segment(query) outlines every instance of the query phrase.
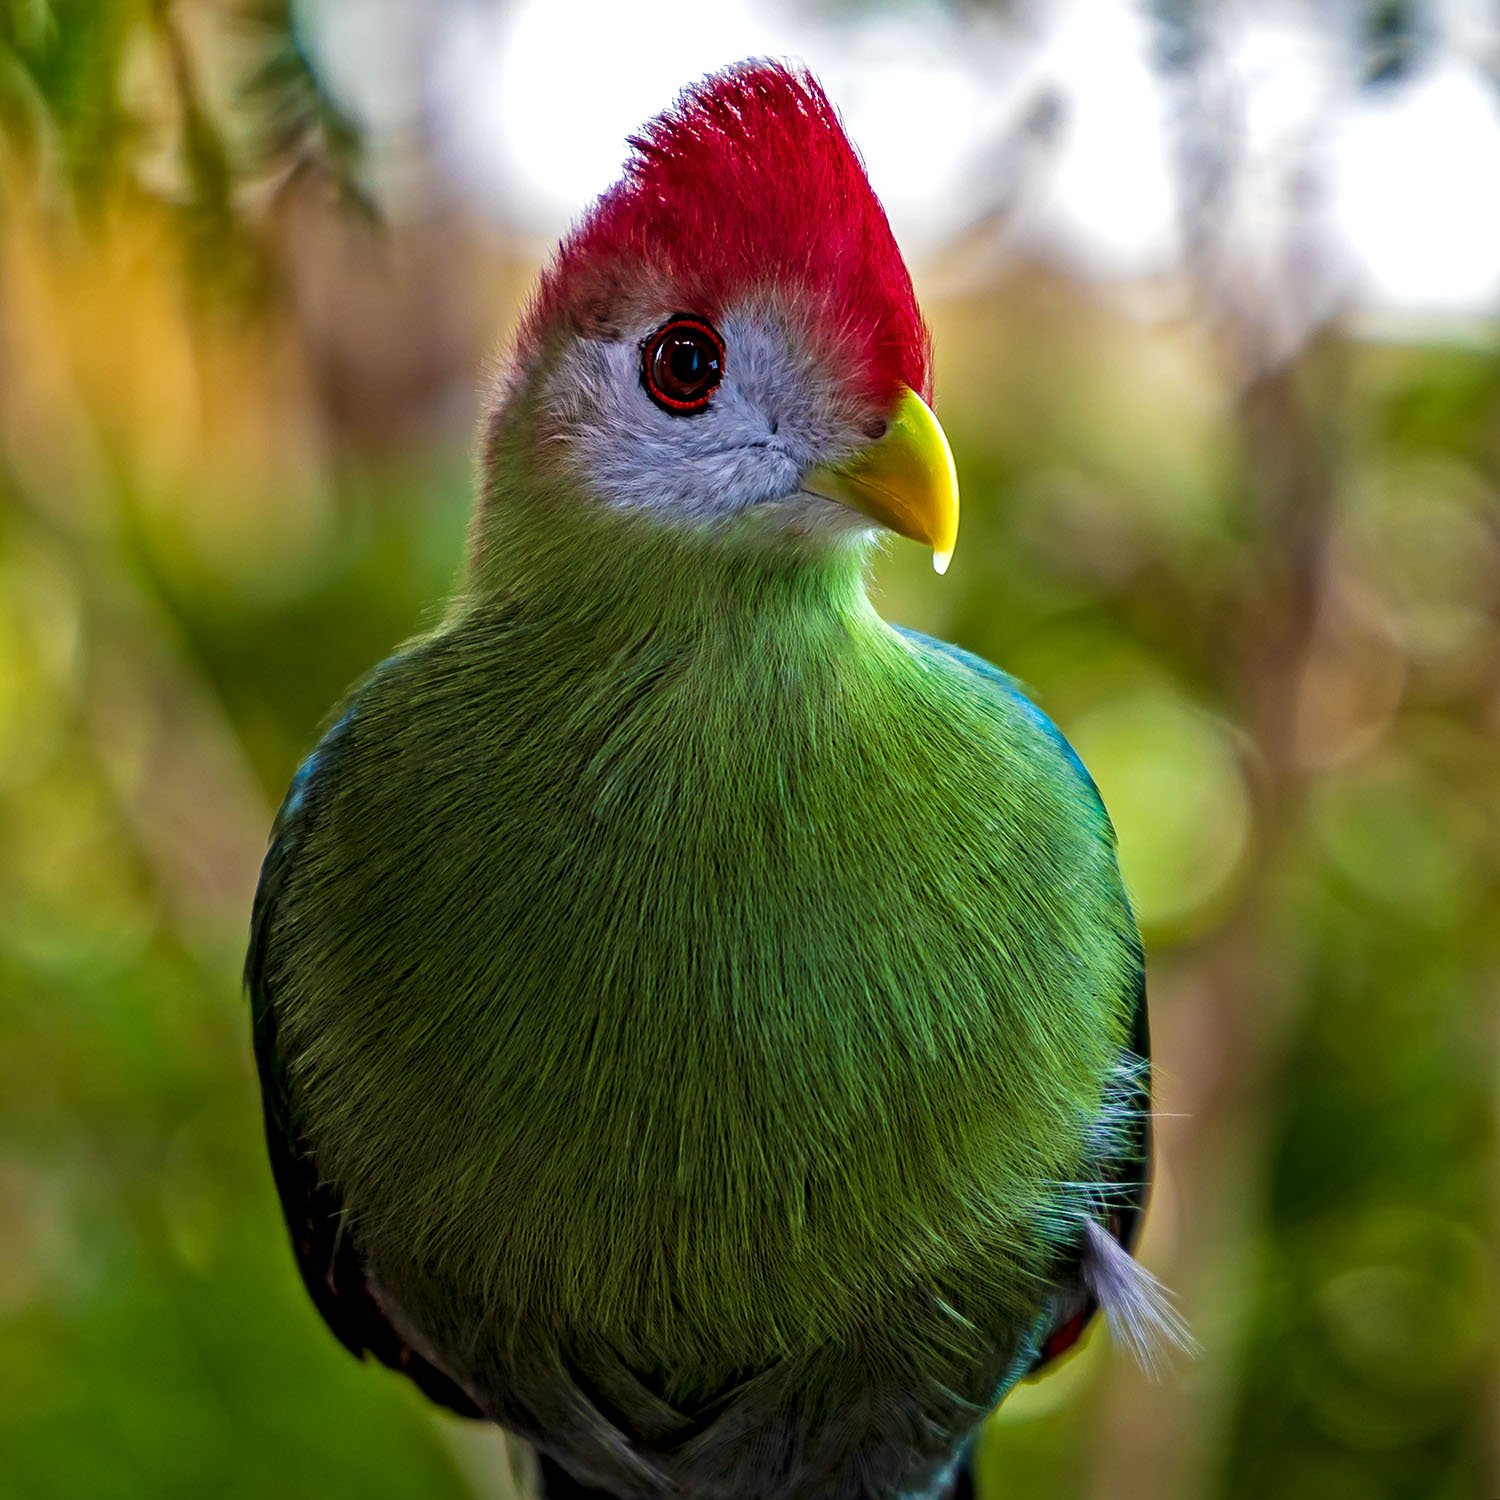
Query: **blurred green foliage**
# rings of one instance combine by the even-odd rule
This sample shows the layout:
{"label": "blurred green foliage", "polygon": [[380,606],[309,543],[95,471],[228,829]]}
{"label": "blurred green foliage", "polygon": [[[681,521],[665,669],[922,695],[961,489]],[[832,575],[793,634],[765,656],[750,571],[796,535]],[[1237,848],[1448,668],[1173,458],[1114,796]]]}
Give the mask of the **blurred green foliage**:
{"label": "blurred green foliage", "polygon": [[[0,1496],[7,1500],[504,1495],[501,1450],[334,1345],[298,1286],[262,1156],[238,967],[257,860],[276,799],[345,684],[434,616],[462,553],[474,372],[529,273],[529,262],[437,213],[373,238],[355,215],[354,136],[307,66],[281,6],[0,2],[0,920]],[[1207,317],[1143,320],[1058,273],[1014,267],[928,303],[937,332],[941,403],[965,487],[964,537],[947,580],[900,545],[880,565],[881,608],[983,653],[1025,679],[1078,746],[1111,806],[1152,957],[1164,1174],[1144,1252],[1180,1292],[1206,1354],[1152,1388],[1096,1338],[1061,1373],[1016,1394],[986,1435],[982,1471],[993,1495],[1420,1499],[1495,1494],[1495,1002],[1500,990],[1500,355],[1492,327],[1447,344],[1356,339],[1335,326],[1275,370],[1238,366]]]}

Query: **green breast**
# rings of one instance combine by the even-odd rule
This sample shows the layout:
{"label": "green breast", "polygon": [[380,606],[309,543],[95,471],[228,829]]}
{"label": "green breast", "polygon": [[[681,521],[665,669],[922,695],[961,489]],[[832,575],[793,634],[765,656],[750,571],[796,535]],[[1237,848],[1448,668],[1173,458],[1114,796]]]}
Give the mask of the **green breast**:
{"label": "green breast", "polygon": [[888,629],[860,600],[622,613],[532,601],[470,609],[367,683],[335,739],[269,956],[284,1045],[324,1172],[341,1185],[373,1264],[422,1324],[472,1339],[478,1321],[572,1329],[642,1363],[700,1370],[705,1383],[879,1320],[897,1290],[930,1285],[958,1304],[1024,1314],[1037,1306],[1060,1196],[1083,1171],[1085,1137],[1124,1036],[1136,950],[1104,812],[1040,717],[1013,692]]}

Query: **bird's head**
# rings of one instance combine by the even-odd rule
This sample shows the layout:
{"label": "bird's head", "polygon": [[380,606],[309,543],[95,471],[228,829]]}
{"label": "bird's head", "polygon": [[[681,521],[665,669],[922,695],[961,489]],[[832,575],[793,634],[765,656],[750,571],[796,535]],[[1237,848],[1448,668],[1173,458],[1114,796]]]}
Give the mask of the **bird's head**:
{"label": "bird's head", "polygon": [[516,459],[556,481],[567,502],[631,513],[668,527],[727,532],[752,526],[823,552],[880,524],[931,546],[940,572],[952,553],[958,522],[957,484],[947,440],[931,411],[930,339],[890,225],[832,105],[811,76],[773,62],[734,66],[692,88],[637,135],[623,175],[561,244],[523,318],[510,377],[490,413],[487,456],[492,504],[504,503],[499,470]]}

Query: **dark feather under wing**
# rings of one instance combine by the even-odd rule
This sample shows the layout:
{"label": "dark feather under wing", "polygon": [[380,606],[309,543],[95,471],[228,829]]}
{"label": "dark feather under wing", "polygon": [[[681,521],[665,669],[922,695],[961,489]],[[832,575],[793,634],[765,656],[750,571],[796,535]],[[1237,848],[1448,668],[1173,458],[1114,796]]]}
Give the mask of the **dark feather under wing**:
{"label": "dark feather under wing", "polygon": [[[1152,1179],[1152,1141],[1150,1107],[1150,1038],[1145,983],[1142,971],[1135,1005],[1131,1037],[1124,1070],[1130,1079],[1129,1119],[1124,1131],[1123,1150],[1101,1165],[1108,1187],[1104,1227],[1126,1252],[1133,1252],[1141,1228]],[[1062,1306],[1058,1318],[1043,1337],[1027,1375],[1037,1375],[1077,1344],[1101,1309],[1096,1297],[1086,1292]]]}
{"label": "dark feather under wing", "polygon": [[322,779],[334,773],[347,717],[335,724],[298,771],[276,821],[256,893],[244,978],[251,1002],[253,1044],[262,1097],[265,1131],[272,1172],[300,1274],[313,1303],[339,1341],[360,1359],[368,1354],[410,1378],[428,1398],[465,1417],[480,1417],[481,1411],[460,1386],[400,1337],[373,1292],[358,1248],[355,1228],[336,1187],[320,1178],[316,1158],[302,1130],[294,1095],[277,1044],[277,1018],[268,973],[268,948],[301,840],[317,813]]}

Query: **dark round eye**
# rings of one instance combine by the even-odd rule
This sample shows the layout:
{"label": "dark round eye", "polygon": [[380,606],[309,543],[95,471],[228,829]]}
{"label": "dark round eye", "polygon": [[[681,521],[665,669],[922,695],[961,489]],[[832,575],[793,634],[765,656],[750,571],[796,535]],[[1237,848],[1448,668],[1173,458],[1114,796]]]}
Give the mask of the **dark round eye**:
{"label": "dark round eye", "polygon": [[657,330],[642,345],[642,383],[654,403],[673,414],[689,414],[704,410],[723,376],[724,344],[716,331],[704,320],[688,315],[677,315]]}

